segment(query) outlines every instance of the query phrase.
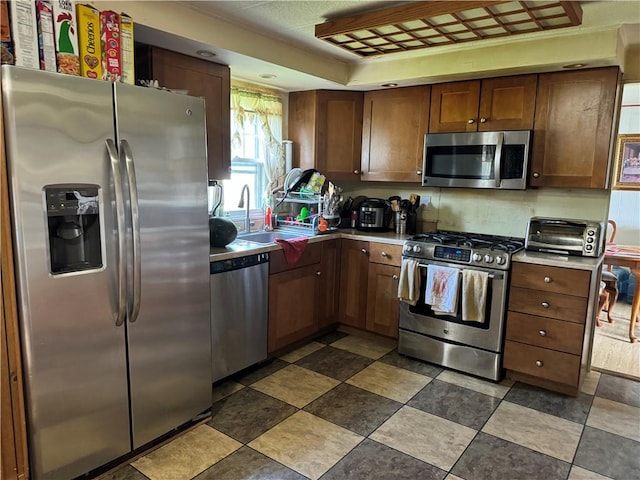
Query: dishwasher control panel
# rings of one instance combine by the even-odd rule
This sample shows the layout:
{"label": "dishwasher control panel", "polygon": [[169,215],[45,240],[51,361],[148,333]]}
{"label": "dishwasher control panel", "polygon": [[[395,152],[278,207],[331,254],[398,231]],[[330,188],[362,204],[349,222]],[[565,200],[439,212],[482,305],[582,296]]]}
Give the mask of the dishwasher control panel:
{"label": "dishwasher control panel", "polygon": [[265,252],[265,253],[254,254],[240,257],[211,262],[210,265],[210,274],[216,274],[233,270],[247,268],[256,265],[269,262],[269,253]]}

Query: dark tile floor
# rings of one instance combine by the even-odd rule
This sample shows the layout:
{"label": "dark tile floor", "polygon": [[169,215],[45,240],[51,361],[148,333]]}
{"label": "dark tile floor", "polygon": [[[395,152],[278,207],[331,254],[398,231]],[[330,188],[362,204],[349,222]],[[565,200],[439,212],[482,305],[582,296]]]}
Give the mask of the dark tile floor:
{"label": "dark tile floor", "polygon": [[612,479],[629,480],[640,478],[640,383],[595,372],[590,373],[579,397],[572,398],[512,381],[492,383],[398,355],[393,342],[380,339],[365,339],[335,332],[258,368],[214,387],[212,419],[105,477],[111,480],[300,479],[445,479],[449,480],[504,479]]}

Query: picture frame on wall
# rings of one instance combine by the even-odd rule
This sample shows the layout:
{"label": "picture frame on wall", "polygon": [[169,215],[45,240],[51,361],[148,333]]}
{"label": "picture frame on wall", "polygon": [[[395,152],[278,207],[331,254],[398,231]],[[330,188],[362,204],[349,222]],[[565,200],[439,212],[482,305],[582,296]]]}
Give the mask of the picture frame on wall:
{"label": "picture frame on wall", "polygon": [[618,136],[616,154],[616,172],[612,189],[619,190],[640,190],[640,134],[622,134]]}

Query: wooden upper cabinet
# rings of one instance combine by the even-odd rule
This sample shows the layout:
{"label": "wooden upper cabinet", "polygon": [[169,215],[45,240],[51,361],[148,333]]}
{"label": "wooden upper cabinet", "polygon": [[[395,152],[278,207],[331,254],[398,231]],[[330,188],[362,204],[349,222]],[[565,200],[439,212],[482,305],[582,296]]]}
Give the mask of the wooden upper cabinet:
{"label": "wooden upper cabinet", "polygon": [[160,85],[168,88],[187,90],[189,95],[204,97],[206,102],[206,114],[208,173],[209,179],[230,179],[230,68],[226,66],[148,45],[136,44],[136,79],[157,79]]}
{"label": "wooden upper cabinet", "polygon": [[428,125],[430,86],[420,86],[371,91],[364,94],[364,112],[362,146],[362,179],[372,181],[393,181],[420,182],[423,158],[424,140]]}
{"label": "wooden upper cabinet", "polygon": [[289,137],[293,142],[293,163],[303,169],[315,168],[332,180],[359,180],[362,139],[363,92],[318,90],[314,91],[292,92],[289,96]]}
{"label": "wooden upper cabinet", "polygon": [[511,130],[528,130],[533,129],[537,79],[537,74],[503,77],[489,79],[437,84],[432,86],[429,133],[465,132]]}
{"label": "wooden upper cabinet", "polygon": [[586,70],[540,74],[539,79],[529,184],[536,187],[589,188],[603,189],[608,188],[612,139],[617,127],[617,101],[620,83],[620,73],[617,66]]}

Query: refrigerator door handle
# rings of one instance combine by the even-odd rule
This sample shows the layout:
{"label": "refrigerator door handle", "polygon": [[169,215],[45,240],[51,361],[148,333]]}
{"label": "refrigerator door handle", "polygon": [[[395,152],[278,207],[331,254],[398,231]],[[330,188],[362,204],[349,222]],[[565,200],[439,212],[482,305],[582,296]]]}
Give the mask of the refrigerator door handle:
{"label": "refrigerator door handle", "polygon": [[115,325],[120,326],[123,324],[126,312],[126,267],[125,244],[125,210],[124,205],[122,181],[119,158],[114,140],[106,138],[105,143],[110,162],[113,179],[116,211],[118,269],[117,267],[118,284],[117,288],[118,306],[118,310],[115,319]]}
{"label": "refrigerator door handle", "polygon": [[132,228],[133,254],[133,276],[132,280],[133,286],[133,298],[128,316],[130,323],[135,322],[139,314],[141,294],[141,268],[140,245],[140,229],[139,216],[138,193],[134,162],[132,152],[128,141],[123,139],[120,143],[121,151],[124,155],[129,188],[129,193],[131,210]]}

